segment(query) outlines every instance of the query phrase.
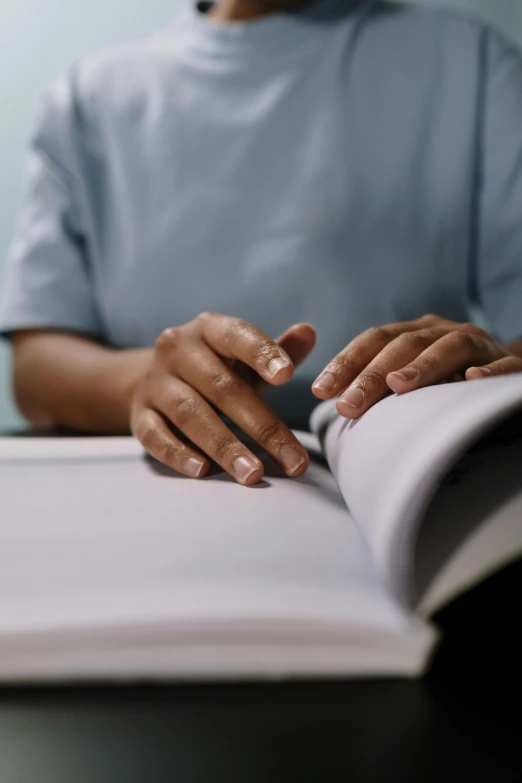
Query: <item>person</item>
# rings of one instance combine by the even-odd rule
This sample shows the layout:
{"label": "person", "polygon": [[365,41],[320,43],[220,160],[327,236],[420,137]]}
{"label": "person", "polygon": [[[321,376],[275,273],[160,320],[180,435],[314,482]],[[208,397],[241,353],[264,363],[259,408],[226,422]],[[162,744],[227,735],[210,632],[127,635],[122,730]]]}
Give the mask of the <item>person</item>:
{"label": "person", "polygon": [[[205,477],[213,460],[245,486],[259,483],[265,468],[257,455],[235,432],[232,423],[261,446],[290,477],[303,474],[309,457],[289,427],[308,413],[311,400],[335,399],[340,414],[355,419],[384,396],[458,378],[469,380],[522,370],[522,65],[518,52],[488,27],[446,12],[364,0],[218,0],[215,5],[188,8],[171,26],[146,41],[124,45],[77,65],[46,94],[30,152],[28,192],[9,260],[0,313],[0,330],[13,338],[15,398],[32,425],[108,433],[132,432],[151,455],[186,476]],[[472,306],[479,306],[489,326],[485,331],[469,321]]]}

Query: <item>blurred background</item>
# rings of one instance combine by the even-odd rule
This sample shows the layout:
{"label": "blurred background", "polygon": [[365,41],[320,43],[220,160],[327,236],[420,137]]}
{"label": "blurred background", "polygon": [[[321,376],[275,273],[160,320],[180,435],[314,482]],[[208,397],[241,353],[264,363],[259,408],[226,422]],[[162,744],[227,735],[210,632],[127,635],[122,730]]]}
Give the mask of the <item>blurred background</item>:
{"label": "blurred background", "polygon": [[[96,0],[69,2],[65,0],[0,0],[0,282],[1,286],[4,263],[22,194],[24,151],[41,89],[75,60],[119,41],[145,35],[167,23],[188,0]],[[496,25],[522,46],[522,0],[414,0],[425,4],[446,6],[477,14]],[[0,431],[21,424],[11,400],[9,376],[9,348],[0,342]]]}

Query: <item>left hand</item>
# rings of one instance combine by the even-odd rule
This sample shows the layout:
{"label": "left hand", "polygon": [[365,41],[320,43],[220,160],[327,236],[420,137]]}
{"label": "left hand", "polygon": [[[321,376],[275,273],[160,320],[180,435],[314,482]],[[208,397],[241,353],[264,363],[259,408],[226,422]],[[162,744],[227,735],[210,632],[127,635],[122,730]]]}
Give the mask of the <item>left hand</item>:
{"label": "left hand", "polygon": [[317,398],[326,400],[342,394],[337,403],[337,411],[346,418],[357,419],[369,408],[391,392],[402,394],[421,387],[451,380],[474,380],[495,375],[522,372],[522,359],[488,335],[485,331],[472,324],[460,324],[430,314],[415,321],[394,324],[368,330],[354,340],[332,360],[314,383],[313,392]]}

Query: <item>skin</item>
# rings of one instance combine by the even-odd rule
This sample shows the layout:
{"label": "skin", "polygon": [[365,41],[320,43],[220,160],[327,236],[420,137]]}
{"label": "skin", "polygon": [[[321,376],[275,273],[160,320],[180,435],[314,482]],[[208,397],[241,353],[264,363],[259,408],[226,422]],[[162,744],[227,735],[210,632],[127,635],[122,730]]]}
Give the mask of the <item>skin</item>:
{"label": "skin", "polygon": [[151,455],[183,475],[200,478],[208,474],[211,459],[243,485],[257,484],[263,476],[263,464],[227,427],[219,414],[224,414],[264,449],[288,476],[296,477],[305,472],[309,463],[308,454],[289,429],[262,401],[262,391],[267,385],[278,386],[288,382],[299,364],[308,356],[315,344],[315,330],[305,323],[289,328],[278,340],[273,340],[252,324],[216,313],[203,313],[188,324],[168,329],[160,335],[153,350],[116,351],[80,336],[46,331],[20,332],[14,335],[14,386],[18,407],[33,426],[46,429],[59,427],[110,434],[134,434]]}
{"label": "skin", "polygon": [[333,359],[313,384],[313,392],[320,400],[328,400],[340,395],[337,405],[338,412],[346,418],[357,419],[374,404],[391,392],[402,394],[425,386],[453,380],[472,381],[505,374],[522,372],[522,341],[505,347],[479,327],[469,323],[456,323],[434,315],[427,315],[415,321],[392,324],[369,330],[358,337]]}
{"label": "skin", "polygon": [[[262,401],[263,388],[288,383],[296,367],[307,358],[315,344],[315,330],[308,324],[296,324],[274,341],[254,325],[216,313],[203,313],[188,324],[165,330],[151,350],[117,351],[82,336],[52,331],[22,331],[13,335],[15,395],[20,409],[33,427],[47,429],[61,427],[108,434],[134,434],[152,456],[184,475],[202,479],[207,473],[213,460],[245,487],[258,483],[263,475],[263,463],[227,427],[220,413],[235,423],[276,461],[287,476],[296,477],[307,471],[309,456],[285,424]],[[321,401],[338,397],[337,408],[341,415],[354,420],[390,392],[402,394],[430,384],[458,379],[470,381],[507,373],[522,372],[522,342],[505,347],[475,325],[454,323],[430,314],[418,320],[371,329],[355,339],[330,362],[313,385],[313,392]],[[305,4],[299,0],[221,0],[211,13],[217,22],[256,20],[277,11],[291,11]]]}
{"label": "skin", "polygon": [[[28,420],[37,428],[63,427],[110,434],[133,433],[151,455],[183,475],[202,479],[214,461],[245,487],[258,483],[263,475],[263,464],[228,428],[219,414],[224,414],[264,449],[290,478],[304,474],[309,464],[308,455],[285,424],[262,401],[262,391],[269,385],[278,386],[289,382],[297,365],[306,359],[315,345],[315,331],[309,324],[296,324],[274,341],[252,324],[219,314],[203,313],[188,324],[165,330],[152,350],[116,351],[82,337],[64,333],[27,331],[14,334],[14,383],[18,405]],[[312,388],[318,399],[331,399],[341,394],[336,407],[343,417],[355,419],[392,391],[401,394],[423,386],[463,377],[468,381],[522,371],[522,343],[506,348],[473,324],[457,324],[432,315],[416,321],[369,330],[353,341],[329,364]],[[353,391],[361,397],[360,404],[353,406]]]}
{"label": "skin", "polygon": [[261,18],[277,12],[290,12],[308,4],[306,0],[259,0],[220,0],[211,11],[210,15],[218,21],[228,22],[233,21],[249,21]]}

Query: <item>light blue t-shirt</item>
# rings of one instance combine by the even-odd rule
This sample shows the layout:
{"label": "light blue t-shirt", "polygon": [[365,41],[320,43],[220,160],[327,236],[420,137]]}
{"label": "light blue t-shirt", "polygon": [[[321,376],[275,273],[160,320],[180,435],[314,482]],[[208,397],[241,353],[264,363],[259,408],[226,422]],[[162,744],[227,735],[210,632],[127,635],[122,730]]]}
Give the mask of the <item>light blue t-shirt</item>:
{"label": "light blue t-shirt", "polygon": [[318,327],[318,347],[297,376],[305,386],[350,339],[368,327],[435,313],[461,322],[469,319],[470,303],[480,302],[495,334],[506,342],[522,337],[522,66],[519,54],[480,24],[445,13],[368,1],[321,0],[300,13],[276,15],[256,22],[222,24],[191,7],[160,35],[112,51],[81,63],[47,93],[30,153],[28,191],[8,265],[0,309],[0,330],[5,332],[30,327],[54,327],[92,335],[117,348],[151,346],[164,327],[185,323],[205,309],[245,317],[274,336],[301,319]]}

